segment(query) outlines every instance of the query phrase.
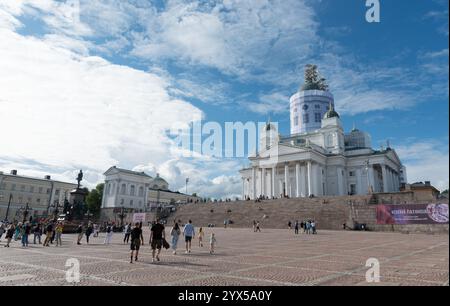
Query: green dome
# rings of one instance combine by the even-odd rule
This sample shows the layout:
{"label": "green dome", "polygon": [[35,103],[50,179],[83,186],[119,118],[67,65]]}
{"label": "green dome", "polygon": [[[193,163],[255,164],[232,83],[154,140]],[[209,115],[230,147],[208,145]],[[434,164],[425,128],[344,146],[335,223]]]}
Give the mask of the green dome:
{"label": "green dome", "polygon": [[329,110],[325,113],[324,118],[324,119],[331,118],[335,117],[340,118],[339,114],[335,111],[333,106],[330,102],[330,105]]}

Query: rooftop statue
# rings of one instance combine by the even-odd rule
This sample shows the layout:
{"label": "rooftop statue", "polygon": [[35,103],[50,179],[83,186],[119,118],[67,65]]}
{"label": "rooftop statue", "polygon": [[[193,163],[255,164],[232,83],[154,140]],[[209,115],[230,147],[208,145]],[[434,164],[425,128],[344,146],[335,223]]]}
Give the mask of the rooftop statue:
{"label": "rooftop statue", "polygon": [[305,70],[304,77],[305,81],[301,88],[302,91],[307,90],[320,90],[327,91],[328,89],[328,84],[326,83],[326,79],[320,76],[317,69],[317,65],[316,65],[309,64],[305,66]]}

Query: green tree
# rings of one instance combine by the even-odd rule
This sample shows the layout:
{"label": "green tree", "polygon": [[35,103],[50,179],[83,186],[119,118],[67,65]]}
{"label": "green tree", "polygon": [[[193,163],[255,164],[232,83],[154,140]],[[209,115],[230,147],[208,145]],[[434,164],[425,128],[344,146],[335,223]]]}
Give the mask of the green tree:
{"label": "green tree", "polygon": [[100,211],[102,203],[102,199],[104,186],[104,182],[96,186],[96,188],[90,191],[86,198],[86,202],[88,210],[96,217],[100,216]]}

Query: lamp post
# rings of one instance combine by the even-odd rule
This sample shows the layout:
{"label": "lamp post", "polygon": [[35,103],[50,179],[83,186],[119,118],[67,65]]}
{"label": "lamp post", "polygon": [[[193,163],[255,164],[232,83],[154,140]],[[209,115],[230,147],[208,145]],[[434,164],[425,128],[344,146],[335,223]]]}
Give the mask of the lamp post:
{"label": "lamp post", "polygon": [[123,227],[123,219],[124,219],[126,215],[125,216],[125,211],[124,206],[121,206],[121,210],[119,216],[119,217],[121,221],[121,227]]}
{"label": "lamp post", "polygon": [[23,222],[25,222],[28,215],[28,212],[31,207],[29,207],[29,203],[27,201],[25,209],[23,213]]}

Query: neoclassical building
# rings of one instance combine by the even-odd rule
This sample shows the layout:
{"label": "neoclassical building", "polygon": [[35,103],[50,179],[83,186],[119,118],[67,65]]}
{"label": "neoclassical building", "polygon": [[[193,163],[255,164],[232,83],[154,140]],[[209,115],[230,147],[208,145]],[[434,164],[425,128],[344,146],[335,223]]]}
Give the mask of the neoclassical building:
{"label": "neoclassical building", "polygon": [[290,98],[291,130],[291,136],[280,136],[274,124],[268,122],[260,134],[259,151],[253,156],[249,157],[250,167],[242,169],[240,173],[242,178],[242,198],[247,199],[255,199],[261,196],[272,198],[277,197],[337,196],[341,195],[356,194],[360,195],[372,192],[398,192],[402,183],[406,183],[406,171],[394,149],[389,147],[378,150],[371,148],[371,139],[369,134],[354,128],[348,133],[344,133],[339,114],[334,110],[334,97],[323,83],[323,79],[309,77],[312,69],[317,67],[309,67],[305,73],[305,84]]}
{"label": "neoclassical building", "polygon": [[184,203],[198,200],[197,197],[170,190],[168,182],[157,174],[155,178],[143,172],[140,172],[123,169],[113,166],[104,173],[105,177],[105,184],[102,202],[102,210],[106,212],[108,209],[123,208],[136,212],[145,212],[150,210],[154,207],[161,205],[165,205],[173,203]]}

